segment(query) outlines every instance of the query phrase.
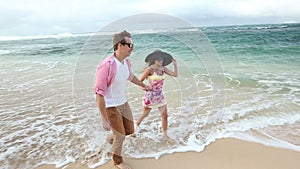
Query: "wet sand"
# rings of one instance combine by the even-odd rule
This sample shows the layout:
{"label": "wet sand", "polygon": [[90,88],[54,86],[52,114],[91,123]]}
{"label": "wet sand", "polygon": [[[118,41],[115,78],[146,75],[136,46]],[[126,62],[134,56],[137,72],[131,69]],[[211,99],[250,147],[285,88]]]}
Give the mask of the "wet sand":
{"label": "wet sand", "polygon": [[[271,147],[256,143],[244,141],[232,138],[227,138],[225,139],[220,139],[207,146],[203,152],[188,152],[165,155],[158,159],[150,158],[137,159],[133,158],[125,158],[125,161],[134,169],[181,169],[185,168],[192,169],[259,169],[299,169],[300,163],[300,152],[291,150]],[[88,169],[88,166],[82,166],[79,162],[66,165],[61,169]],[[101,166],[97,167],[97,169],[112,169],[117,168],[113,166],[112,162],[111,161]],[[36,168],[39,169],[55,169],[55,165],[46,165]]]}

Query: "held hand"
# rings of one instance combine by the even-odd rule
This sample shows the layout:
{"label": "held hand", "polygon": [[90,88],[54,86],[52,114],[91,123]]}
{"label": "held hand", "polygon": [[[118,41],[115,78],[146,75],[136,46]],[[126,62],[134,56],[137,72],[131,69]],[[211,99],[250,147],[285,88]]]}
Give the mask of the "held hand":
{"label": "held hand", "polygon": [[150,86],[146,85],[143,87],[143,90],[147,91],[151,90]]}

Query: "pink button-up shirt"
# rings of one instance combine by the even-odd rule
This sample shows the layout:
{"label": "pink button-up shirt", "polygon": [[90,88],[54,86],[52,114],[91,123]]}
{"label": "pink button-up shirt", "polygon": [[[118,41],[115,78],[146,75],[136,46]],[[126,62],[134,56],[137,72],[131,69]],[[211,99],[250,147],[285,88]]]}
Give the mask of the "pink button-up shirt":
{"label": "pink button-up shirt", "polygon": [[[96,83],[94,88],[94,92],[102,96],[105,96],[106,92],[107,92],[108,88],[112,83],[115,77],[117,70],[117,64],[114,59],[114,54],[112,54],[112,55],[103,60],[98,66],[96,74]],[[128,80],[130,80],[131,81],[134,77],[134,75],[131,70],[131,63],[128,57],[125,60],[127,63],[130,75],[129,74]]]}

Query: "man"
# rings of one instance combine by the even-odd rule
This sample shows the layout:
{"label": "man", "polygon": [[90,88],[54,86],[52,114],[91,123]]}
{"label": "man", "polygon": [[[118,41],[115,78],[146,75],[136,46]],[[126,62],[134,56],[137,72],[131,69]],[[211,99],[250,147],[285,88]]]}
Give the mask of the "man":
{"label": "man", "polygon": [[96,84],[94,90],[96,94],[96,102],[101,116],[103,128],[108,131],[111,130],[113,131],[112,148],[112,158],[115,166],[121,169],[130,169],[129,165],[124,162],[121,155],[123,143],[126,135],[134,134],[134,126],[132,113],[129,106],[127,102],[126,96],[127,80],[128,80],[137,85],[140,86],[146,90],[149,88],[134,75],[131,70],[131,64],[129,58],[128,58],[133,50],[133,44],[130,33],[124,31],[119,33],[118,33],[113,36],[113,43],[114,53],[110,56],[105,59],[99,64],[96,75]]}

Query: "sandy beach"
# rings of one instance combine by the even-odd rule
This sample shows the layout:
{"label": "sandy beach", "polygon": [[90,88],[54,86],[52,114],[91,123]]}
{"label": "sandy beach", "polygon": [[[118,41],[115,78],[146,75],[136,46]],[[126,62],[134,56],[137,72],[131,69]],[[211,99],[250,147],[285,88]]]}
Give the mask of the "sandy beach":
{"label": "sandy beach", "polygon": [[[163,156],[157,160],[153,158],[138,159],[128,158],[124,159],[131,165],[132,169],[181,169],[185,168],[192,169],[263,169],[298,169],[300,165],[300,152],[290,150],[271,147],[262,145],[257,143],[249,142],[231,138],[224,139],[220,139],[209,145],[207,147],[203,152],[196,152],[176,153]],[[88,166],[81,166],[80,163],[74,163],[63,167],[63,169],[88,169]],[[99,169],[110,169],[115,168],[110,161],[104,165],[96,168]],[[39,169],[54,169],[55,165],[46,165],[36,168]]]}

